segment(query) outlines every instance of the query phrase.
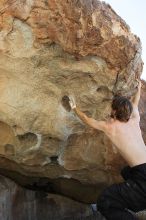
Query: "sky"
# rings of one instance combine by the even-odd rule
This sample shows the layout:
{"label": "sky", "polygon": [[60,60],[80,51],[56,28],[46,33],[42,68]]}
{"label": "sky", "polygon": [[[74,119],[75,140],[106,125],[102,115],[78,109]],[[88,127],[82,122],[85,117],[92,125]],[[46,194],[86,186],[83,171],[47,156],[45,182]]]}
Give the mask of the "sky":
{"label": "sky", "polygon": [[141,76],[142,79],[146,80],[146,0],[104,0],[105,2],[110,4],[111,6],[120,17],[125,20],[125,21],[130,27],[131,31],[139,37],[140,37],[142,44],[142,58],[144,63],[144,67],[143,72]]}

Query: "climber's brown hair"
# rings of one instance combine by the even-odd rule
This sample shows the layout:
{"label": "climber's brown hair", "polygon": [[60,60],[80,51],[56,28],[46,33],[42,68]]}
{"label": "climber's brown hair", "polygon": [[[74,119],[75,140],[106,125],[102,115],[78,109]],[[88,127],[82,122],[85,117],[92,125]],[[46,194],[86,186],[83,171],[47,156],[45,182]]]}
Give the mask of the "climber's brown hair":
{"label": "climber's brown hair", "polygon": [[130,118],[131,114],[133,110],[132,104],[131,103],[126,97],[122,96],[115,96],[112,103],[112,110],[111,117],[116,119],[122,122],[127,122]]}

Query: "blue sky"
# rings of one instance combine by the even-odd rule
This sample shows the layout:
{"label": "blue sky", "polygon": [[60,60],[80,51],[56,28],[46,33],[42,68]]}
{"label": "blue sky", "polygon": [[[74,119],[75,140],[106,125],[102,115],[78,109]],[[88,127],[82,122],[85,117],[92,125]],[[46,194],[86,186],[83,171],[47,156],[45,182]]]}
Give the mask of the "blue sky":
{"label": "blue sky", "polygon": [[105,2],[110,4],[111,6],[116,12],[119,16],[123,18],[130,27],[132,32],[138,36],[139,37],[140,37],[142,44],[142,58],[144,63],[144,67],[143,72],[141,78],[146,80],[146,63],[145,65],[146,59],[146,0],[105,0]]}

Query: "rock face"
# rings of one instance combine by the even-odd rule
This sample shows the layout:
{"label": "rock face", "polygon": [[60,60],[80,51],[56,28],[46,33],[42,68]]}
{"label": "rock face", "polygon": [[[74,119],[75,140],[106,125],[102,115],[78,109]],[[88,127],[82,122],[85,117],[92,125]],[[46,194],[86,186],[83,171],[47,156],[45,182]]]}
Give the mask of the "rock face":
{"label": "rock face", "polygon": [[[114,12],[110,6],[102,2],[95,0],[77,0],[79,1],[65,0],[23,0],[25,1],[1,0],[0,5],[0,120],[0,152],[1,156],[0,163],[0,167],[9,170],[16,171],[29,176],[34,176],[53,178],[62,178],[78,180],[83,184],[107,185],[120,180],[119,170],[125,163],[120,156],[113,145],[103,133],[90,128],[80,121],[78,117],[69,109],[67,103],[68,95],[74,95],[78,107],[89,116],[99,120],[105,120],[110,114],[112,97],[116,94],[121,94],[130,98],[135,94],[137,83],[135,79],[141,75],[142,67],[140,39],[131,33],[126,23]],[[146,127],[142,124],[143,133]]]}

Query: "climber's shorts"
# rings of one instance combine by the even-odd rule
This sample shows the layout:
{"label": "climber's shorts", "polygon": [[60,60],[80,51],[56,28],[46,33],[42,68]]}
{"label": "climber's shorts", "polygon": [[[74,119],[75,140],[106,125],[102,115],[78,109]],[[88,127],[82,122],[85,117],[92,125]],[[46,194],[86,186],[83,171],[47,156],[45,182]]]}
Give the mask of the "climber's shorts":
{"label": "climber's shorts", "polygon": [[133,220],[137,219],[129,210],[136,212],[146,209],[146,163],[131,167],[126,167],[121,171],[121,175],[122,175],[125,181],[125,182],[117,184],[114,184],[103,191],[97,202],[97,208],[107,219],[108,220]]}

